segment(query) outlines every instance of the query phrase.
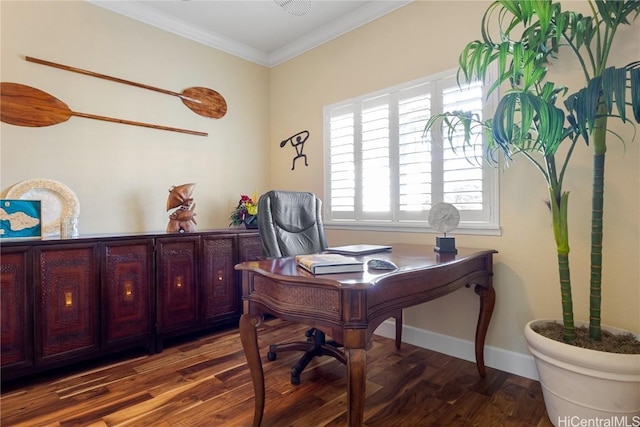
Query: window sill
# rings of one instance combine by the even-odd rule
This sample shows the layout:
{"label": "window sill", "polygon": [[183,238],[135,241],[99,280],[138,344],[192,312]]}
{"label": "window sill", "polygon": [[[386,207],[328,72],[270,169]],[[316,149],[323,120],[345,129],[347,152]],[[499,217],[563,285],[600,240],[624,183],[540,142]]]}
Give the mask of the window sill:
{"label": "window sill", "polygon": [[[337,230],[370,231],[381,232],[398,232],[419,233],[442,234],[427,225],[419,224],[397,223],[398,224],[367,222],[346,222],[324,221],[324,229]],[[487,224],[462,224],[450,233],[457,235],[476,235],[501,236],[501,227]]]}

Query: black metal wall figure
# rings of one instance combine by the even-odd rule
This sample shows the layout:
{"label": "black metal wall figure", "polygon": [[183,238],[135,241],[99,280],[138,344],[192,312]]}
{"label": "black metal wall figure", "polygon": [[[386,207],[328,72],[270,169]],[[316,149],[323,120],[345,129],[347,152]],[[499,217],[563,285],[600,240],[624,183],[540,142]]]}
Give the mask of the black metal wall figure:
{"label": "black metal wall figure", "polygon": [[295,163],[297,159],[302,157],[304,158],[305,166],[308,166],[306,154],[303,154],[304,145],[305,141],[309,138],[310,133],[306,130],[300,132],[281,142],[280,145],[281,148],[285,146],[289,141],[295,149],[297,154],[293,159],[291,171],[295,169]]}

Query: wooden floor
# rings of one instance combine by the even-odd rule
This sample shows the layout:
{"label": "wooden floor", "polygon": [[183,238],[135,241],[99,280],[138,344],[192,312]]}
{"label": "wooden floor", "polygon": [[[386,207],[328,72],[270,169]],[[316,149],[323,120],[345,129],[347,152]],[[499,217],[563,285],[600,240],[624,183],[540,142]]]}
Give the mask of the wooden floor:
{"label": "wooden floor", "polygon": [[[138,353],[119,360],[111,360],[52,376],[3,385],[0,406],[2,426],[185,426],[250,426],[253,413],[253,390],[237,329],[201,337],[167,347],[162,353],[150,356]],[[374,336],[368,358],[365,422],[366,426],[530,426],[551,427],[545,411],[539,383],[490,368],[485,379],[478,377],[475,364],[403,343],[399,352],[391,339]],[[306,327],[272,319],[260,326],[259,339],[266,381],[266,407],[263,427],[293,426],[346,426],[346,378],[344,365],[326,356],[315,360],[302,375],[300,386],[292,386],[289,381],[289,368],[299,356],[299,352],[283,353],[273,363],[266,360],[266,345],[302,336]]]}

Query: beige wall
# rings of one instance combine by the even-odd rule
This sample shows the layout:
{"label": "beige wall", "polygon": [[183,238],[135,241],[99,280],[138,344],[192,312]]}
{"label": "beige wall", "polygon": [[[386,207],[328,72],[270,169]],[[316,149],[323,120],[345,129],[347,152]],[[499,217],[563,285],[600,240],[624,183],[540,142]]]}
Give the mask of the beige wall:
{"label": "beige wall", "polygon": [[[83,1],[1,1],[1,76],[3,82],[18,82],[46,91],[64,102],[75,111],[206,132],[208,137],[197,136],[73,117],[64,123],[49,127],[33,128],[1,124],[1,166],[0,187],[3,192],[21,180],[40,178],[54,179],[67,185],[77,194],[81,207],[79,227],[82,234],[165,230],[167,223],[166,201],[169,186],[193,182],[197,184],[194,191],[198,228],[227,227],[229,214],[242,193],[261,192],[268,178],[267,145],[269,130],[269,69],[133,20]],[[177,92],[193,86],[204,86],[220,92],[228,103],[228,113],[219,120],[201,117],[184,106],[179,98],[27,62],[23,59],[25,55],[86,69]]]}
{"label": "beige wall", "polygon": [[[323,196],[322,106],[456,67],[458,54],[466,43],[479,37],[479,22],[488,2],[474,1],[418,1],[361,28],[274,68],[271,77],[271,188],[309,189]],[[544,181],[529,164],[520,161],[500,174],[502,236],[457,236],[458,246],[496,248],[499,252],[495,259],[496,308],[488,337],[488,345],[528,355],[522,333],[524,323],[535,318],[561,316],[554,242],[544,201],[547,197]],[[604,277],[606,289],[603,305],[604,320],[608,323],[638,331],[640,323],[640,278],[639,273],[640,247],[639,176],[640,140],[631,142],[632,131],[622,128],[627,150],[621,144],[611,141],[608,157],[606,204]],[[590,193],[590,151],[581,145],[565,186],[571,191],[570,214],[573,279],[576,289],[574,297],[577,319],[587,319],[587,308]],[[404,311],[406,324],[472,341],[477,312],[477,298],[471,290],[461,290],[440,300]],[[435,235],[426,233],[352,232],[328,230],[329,244],[336,245],[357,242],[386,243],[400,242],[433,243]],[[280,148],[276,142],[304,128],[312,133],[305,147],[309,160],[308,168],[297,164],[295,171],[291,170],[292,147]],[[625,64],[636,58],[640,49],[640,21],[620,33],[620,44],[625,46],[616,52],[617,64]],[[573,63],[559,63],[558,78],[571,83],[581,78]]]}
{"label": "beige wall", "polygon": [[[455,67],[458,54],[465,43],[479,36],[479,20],[488,2],[472,1],[418,1],[270,70],[82,2],[1,2],[1,80],[27,84],[45,90],[67,103],[73,110],[208,132],[207,138],[75,118],[66,123],[44,128],[27,128],[1,124],[1,190],[5,190],[20,180],[38,178],[57,179],[75,190],[81,203],[80,230],[82,234],[163,230],[166,225],[166,190],[171,185],[194,182],[199,228],[225,227],[239,194],[276,188],[313,191],[323,197],[322,106]],[[531,166],[520,161],[501,174],[501,237],[457,235],[458,245],[497,248],[495,279],[498,298],[487,344],[527,355],[521,331],[528,319],[560,315],[553,241],[545,206],[546,188]],[[631,142],[631,131],[622,128],[627,148],[613,141],[609,152],[606,195],[605,282],[604,316],[607,323],[637,330],[640,322],[640,223],[639,140]],[[570,213],[573,275],[577,318],[586,318],[588,268],[590,153],[581,146],[565,186],[572,191]],[[211,87],[224,95],[230,107],[223,120],[206,119],[191,112],[176,98],[29,63],[21,59],[25,54],[177,91],[192,86]],[[477,314],[477,299],[471,291],[461,290],[436,302],[405,311],[406,324],[471,341]],[[432,243],[435,235],[425,233],[339,232],[328,230],[330,244],[414,242]],[[279,148],[280,141],[304,129],[312,134],[306,145],[309,167],[299,161],[292,171],[293,147]],[[639,23],[621,33],[625,45],[616,54],[622,64],[636,58],[640,48]],[[560,63],[559,77],[570,81],[580,78],[572,64]]]}

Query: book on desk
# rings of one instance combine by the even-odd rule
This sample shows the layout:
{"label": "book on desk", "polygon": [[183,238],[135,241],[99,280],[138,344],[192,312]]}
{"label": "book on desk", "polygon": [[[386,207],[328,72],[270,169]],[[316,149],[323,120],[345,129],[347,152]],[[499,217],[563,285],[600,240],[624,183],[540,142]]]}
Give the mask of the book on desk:
{"label": "book on desk", "polygon": [[350,245],[330,247],[325,250],[326,252],[352,256],[373,254],[383,252],[388,252],[392,250],[392,246],[388,245],[360,244],[354,244]]}
{"label": "book on desk", "polygon": [[326,253],[321,253],[319,254],[299,255],[295,257],[297,265],[314,274],[346,273],[353,272],[364,272],[364,263],[353,258],[338,254]]}

